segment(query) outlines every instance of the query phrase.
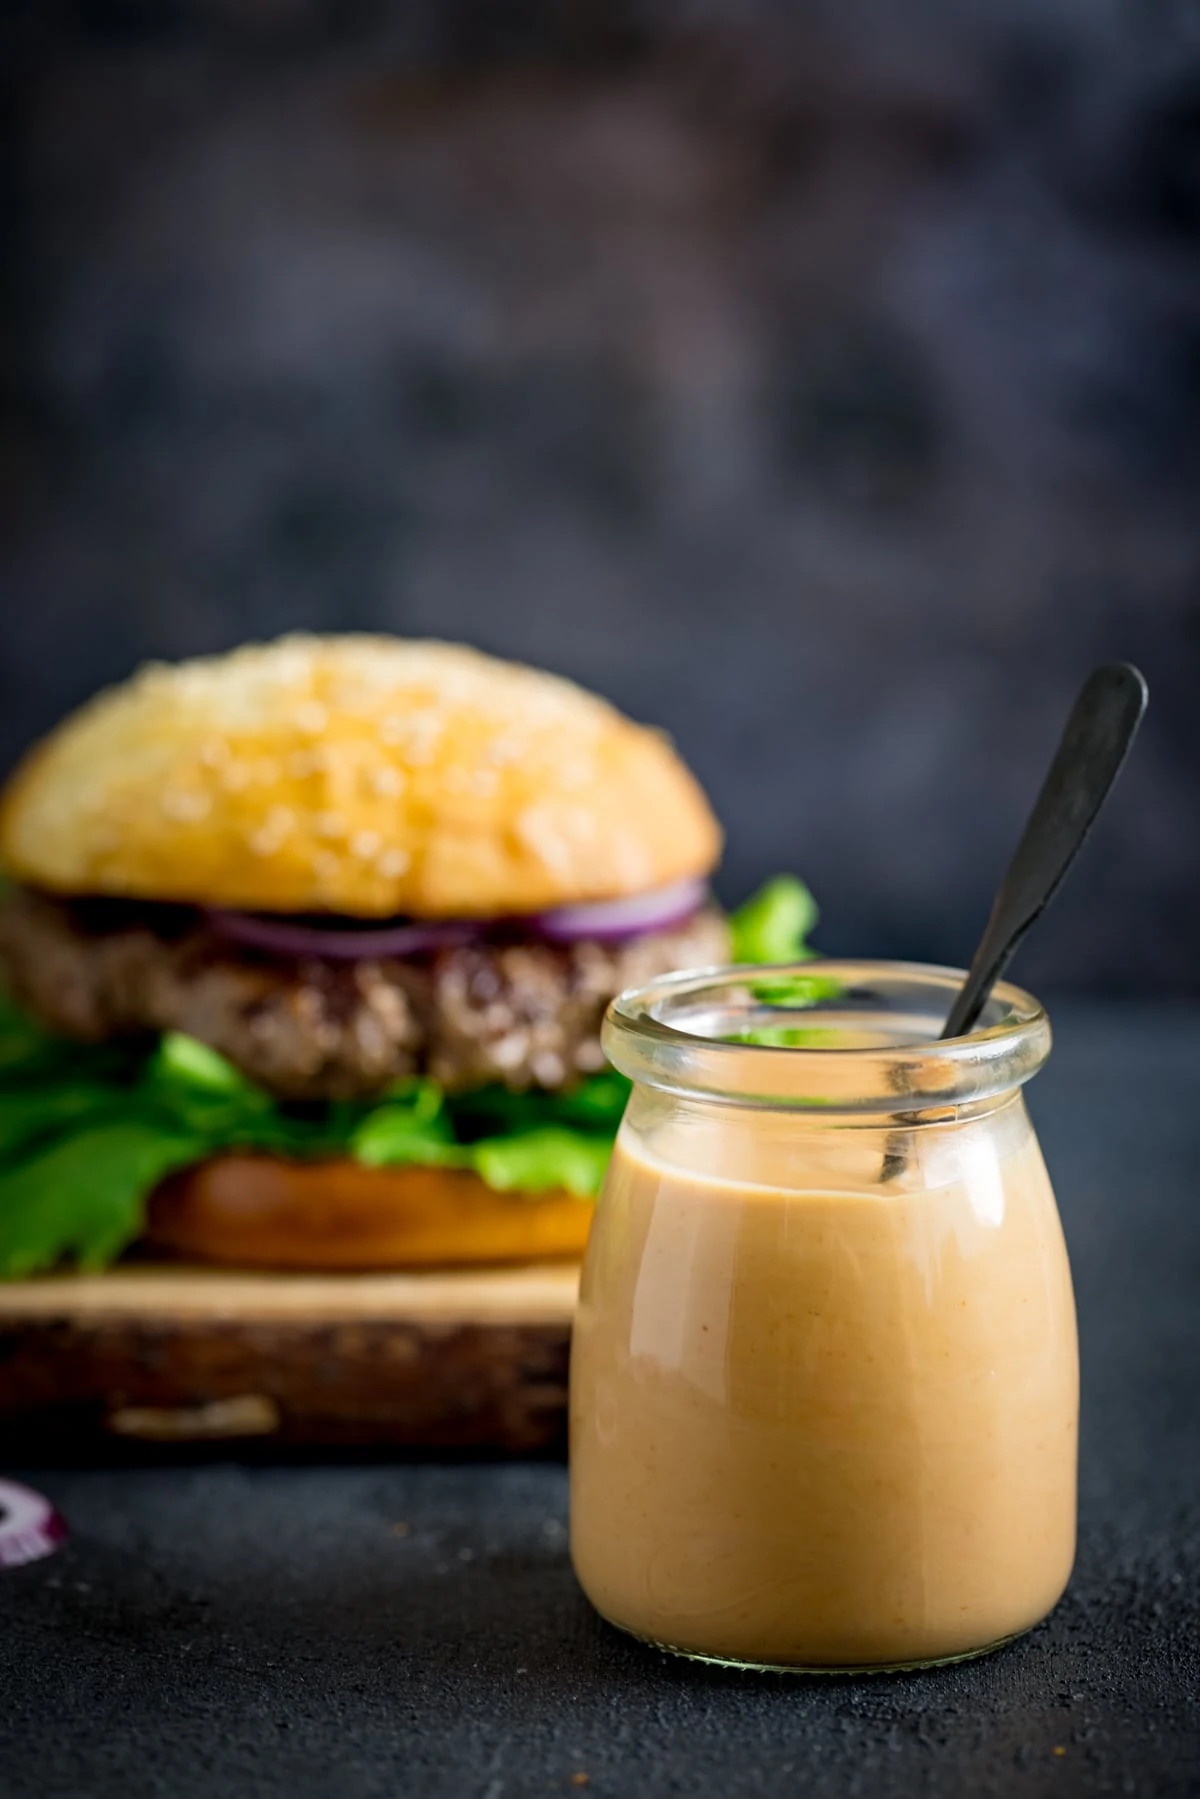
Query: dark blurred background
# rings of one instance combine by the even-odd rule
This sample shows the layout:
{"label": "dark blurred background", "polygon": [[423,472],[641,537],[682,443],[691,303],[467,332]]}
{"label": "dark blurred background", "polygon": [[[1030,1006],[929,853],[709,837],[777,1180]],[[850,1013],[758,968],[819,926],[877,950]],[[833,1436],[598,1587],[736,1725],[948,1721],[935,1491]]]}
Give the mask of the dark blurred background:
{"label": "dark blurred background", "polygon": [[728,825],[727,899],[780,866],[802,871],[820,897],[827,950],[963,960],[1080,676],[1099,658],[1130,656],[1146,669],[1154,697],[1142,741],[1084,863],[1016,970],[1029,984],[1131,993],[1200,992],[1197,926],[1200,622],[1200,16],[1194,6],[1081,0],[658,5],[602,0],[31,0],[0,6],[0,504],[3,508],[0,764],[91,691],[149,656],[174,658],[293,628],[368,628],[460,638],[570,674],[674,732]]}

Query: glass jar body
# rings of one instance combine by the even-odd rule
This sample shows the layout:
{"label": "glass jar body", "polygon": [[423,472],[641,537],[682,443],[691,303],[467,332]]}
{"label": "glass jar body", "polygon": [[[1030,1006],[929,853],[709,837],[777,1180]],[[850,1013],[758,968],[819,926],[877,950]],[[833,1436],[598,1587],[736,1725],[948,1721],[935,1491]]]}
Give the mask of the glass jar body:
{"label": "glass jar body", "polygon": [[1074,1309],[1066,1251],[1052,1191],[1020,1091],[1016,1088],[914,1126],[910,1117],[741,1106],[637,1085],[621,1131],[585,1260],[571,1371],[572,1554],[583,1589],[608,1620],[661,1647],[737,1665],[817,1670],[918,1666],[978,1653],[1032,1626],[1054,1606],[1066,1583],[1074,1557],[1078,1375]]}

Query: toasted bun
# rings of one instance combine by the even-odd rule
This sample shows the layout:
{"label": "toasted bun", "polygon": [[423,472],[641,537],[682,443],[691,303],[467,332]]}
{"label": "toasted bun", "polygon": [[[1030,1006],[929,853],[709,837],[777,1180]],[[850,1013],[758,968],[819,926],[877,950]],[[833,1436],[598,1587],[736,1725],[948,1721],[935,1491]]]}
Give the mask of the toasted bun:
{"label": "toasted bun", "polygon": [[350,1270],[496,1264],[582,1256],[593,1213],[592,1204],[560,1192],[539,1196],[495,1192],[471,1172],[418,1167],[370,1168],[348,1161],[291,1163],[261,1155],[229,1154],[167,1179],[152,1197],[145,1239],[154,1245],[206,1261],[281,1269]]}
{"label": "toasted bun", "polygon": [[52,891],[181,901],[286,912],[325,911],[364,916],[484,916],[629,895],[711,870],[720,852],[720,832],[703,794],[666,740],[564,680],[455,645],[366,637],[293,637],[175,666],[151,666],[74,714],[24,760],[0,803],[0,861],[15,877]]}

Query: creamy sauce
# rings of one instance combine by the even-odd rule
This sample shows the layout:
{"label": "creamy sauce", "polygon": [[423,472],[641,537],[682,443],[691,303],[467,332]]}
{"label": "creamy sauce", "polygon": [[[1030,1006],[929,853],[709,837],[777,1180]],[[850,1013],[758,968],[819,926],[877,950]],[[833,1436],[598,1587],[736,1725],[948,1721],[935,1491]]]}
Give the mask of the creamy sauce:
{"label": "creamy sauce", "polygon": [[999,1131],[985,1121],[959,1128],[953,1151],[925,1155],[917,1172],[936,1184],[879,1185],[879,1144],[863,1148],[856,1182],[840,1149],[823,1172],[817,1150],[799,1173],[795,1142],[745,1125],[714,1125],[680,1157],[653,1155],[627,1123],[618,1144],[588,1249],[571,1363],[572,1549],[579,1580],[602,1615],[652,1642],[722,1659],[777,1666],[871,1666],[937,1660],[983,1648],[1031,1626],[1059,1599],[1074,1560],[1078,1383],[1074,1309],[1067,1261],[1053,1194],[1019,1099]]}

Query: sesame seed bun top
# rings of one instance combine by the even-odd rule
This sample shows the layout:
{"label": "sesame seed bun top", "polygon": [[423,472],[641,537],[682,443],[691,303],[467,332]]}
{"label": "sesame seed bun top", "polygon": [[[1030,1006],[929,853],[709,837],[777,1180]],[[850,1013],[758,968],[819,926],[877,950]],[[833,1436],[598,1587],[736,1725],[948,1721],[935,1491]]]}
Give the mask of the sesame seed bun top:
{"label": "sesame seed bun top", "polygon": [[292,637],[174,666],[152,665],[74,713],[24,759],[0,800],[0,863],[17,879],[60,893],[137,897],[286,912],[324,911],[363,916],[487,916],[628,895],[710,871],[720,854],[720,830],[696,782],[662,734],[633,724],[604,702],[560,678],[448,644],[364,636]]}

